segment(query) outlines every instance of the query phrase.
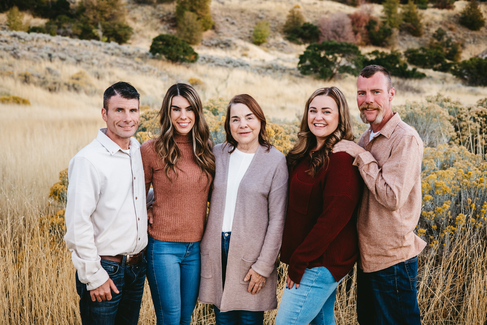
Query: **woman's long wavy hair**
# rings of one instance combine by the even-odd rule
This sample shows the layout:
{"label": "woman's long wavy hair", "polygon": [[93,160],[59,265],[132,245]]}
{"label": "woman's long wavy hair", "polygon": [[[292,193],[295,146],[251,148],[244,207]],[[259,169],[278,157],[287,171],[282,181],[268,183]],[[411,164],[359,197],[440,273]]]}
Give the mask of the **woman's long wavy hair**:
{"label": "woman's long wavy hair", "polygon": [[226,118],[225,117],[224,127],[226,134],[226,142],[231,145],[230,154],[238,147],[238,143],[232,135],[230,127],[231,113],[231,107],[236,104],[242,104],[248,107],[254,115],[261,123],[261,127],[258,138],[259,145],[266,147],[266,150],[269,151],[272,145],[269,143],[268,136],[266,130],[266,119],[264,113],[262,109],[255,99],[251,96],[247,94],[241,94],[233,97],[230,101],[227,107]]}
{"label": "woman's long wavy hair", "polygon": [[188,101],[195,114],[194,126],[190,132],[190,136],[192,140],[193,151],[196,162],[209,181],[215,174],[215,158],[212,152],[210,144],[210,131],[205,119],[203,111],[203,107],[199,96],[196,91],[192,86],[182,83],[178,83],[171,86],[166,93],[159,113],[161,129],[160,134],[155,142],[155,150],[162,159],[164,163],[164,170],[167,177],[172,181],[170,174],[171,169],[178,178],[177,167],[177,163],[181,156],[180,150],[175,140],[175,136],[177,132],[172,122],[171,115],[171,106],[173,97],[177,96],[181,96]]}
{"label": "woman's long wavy hair", "polygon": [[[299,162],[307,155],[311,156],[309,167],[308,174],[314,177],[319,172],[322,167],[328,167],[329,157],[332,151],[334,145],[343,139],[350,140],[354,139],[348,105],[344,95],[337,87],[328,87],[316,90],[309,98],[306,103],[304,113],[302,119],[297,142],[287,156],[287,162],[290,170],[294,169]],[[312,101],[319,96],[329,96],[335,101],[338,107],[339,115],[339,122],[336,130],[326,138],[325,142],[322,147],[313,153],[310,151],[317,146],[317,140],[315,135],[311,131],[308,124],[308,117],[309,107]]]}

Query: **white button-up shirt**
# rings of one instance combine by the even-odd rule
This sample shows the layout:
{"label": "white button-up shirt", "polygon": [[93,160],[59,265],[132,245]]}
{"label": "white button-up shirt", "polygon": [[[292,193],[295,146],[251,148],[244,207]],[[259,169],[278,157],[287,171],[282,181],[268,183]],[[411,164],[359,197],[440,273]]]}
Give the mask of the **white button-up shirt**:
{"label": "white button-up shirt", "polygon": [[115,256],[121,254],[137,254],[146,247],[148,239],[147,234],[147,218],[144,174],[140,149],[140,145],[136,139],[131,138],[129,155],[106,135],[106,129],[100,129],[97,138],[79,152],[69,163],[68,175],[69,181],[67,196],[67,204],[65,216],[67,228],[67,232],[64,238],[68,247],[72,252],[73,263],[78,272],[79,281],[87,284],[87,290],[96,289],[108,280],[109,276],[100,264],[100,256]]}

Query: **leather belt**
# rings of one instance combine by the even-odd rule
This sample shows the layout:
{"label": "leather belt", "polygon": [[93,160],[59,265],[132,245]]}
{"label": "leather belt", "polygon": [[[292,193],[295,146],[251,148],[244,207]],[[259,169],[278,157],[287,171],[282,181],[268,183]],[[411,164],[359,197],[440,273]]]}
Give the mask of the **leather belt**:
{"label": "leather belt", "polygon": [[125,261],[125,265],[133,265],[137,264],[142,261],[142,259],[144,255],[145,250],[142,250],[142,251],[136,254],[132,255],[125,255],[107,256],[100,256],[101,259],[110,261],[115,262],[121,264],[123,260],[124,256],[126,257]]}

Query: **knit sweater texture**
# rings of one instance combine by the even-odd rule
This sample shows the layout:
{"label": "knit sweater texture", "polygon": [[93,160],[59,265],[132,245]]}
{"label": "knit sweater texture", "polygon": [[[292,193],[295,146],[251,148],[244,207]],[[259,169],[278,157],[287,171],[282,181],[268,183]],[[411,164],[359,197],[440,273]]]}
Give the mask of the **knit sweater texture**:
{"label": "knit sweater texture", "polygon": [[148,227],[149,236],[161,241],[178,242],[196,242],[202,239],[204,229],[208,197],[211,182],[197,164],[193,152],[192,139],[188,136],[176,135],[175,139],[181,154],[176,166],[178,176],[171,169],[169,173],[171,180],[167,177],[164,168],[165,164],[162,159],[155,151],[155,139],[146,141],[141,147],[141,151],[144,169],[146,188],[147,192],[152,184],[154,191],[153,216],[153,224]]}
{"label": "knit sweater texture", "polygon": [[281,261],[289,265],[288,274],[293,281],[299,284],[306,269],[324,266],[329,270],[337,281],[344,277],[352,268],[358,256],[358,242],[356,226],[356,208],[362,192],[363,184],[357,168],[352,165],[354,159],[345,152],[330,154],[330,159],[327,168],[323,168],[313,177],[306,172],[309,168],[309,157],[303,159],[290,174],[290,185],[288,211],[284,231],[281,255]]}

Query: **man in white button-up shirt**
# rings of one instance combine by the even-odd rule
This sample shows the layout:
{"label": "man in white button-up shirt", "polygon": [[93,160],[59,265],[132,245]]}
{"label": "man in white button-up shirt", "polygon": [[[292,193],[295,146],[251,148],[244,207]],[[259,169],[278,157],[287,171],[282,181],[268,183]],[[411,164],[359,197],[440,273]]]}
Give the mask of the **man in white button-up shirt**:
{"label": "man in white button-up shirt", "polygon": [[107,127],[99,130],[97,138],[82,150],[70,161],[68,173],[69,181],[66,212],[67,232],[64,239],[72,253],[73,264],[77,270],[76,275],[77,291],[80,296],[80,312],[83,324],[137,324],[146,275],[146,263],[144,252],[147,242],[147,219],[144,175],[139,142],[132,137],[138,128],[139,118],[139,94],[133,86],[124,82],[118,82],[107,89],[104,94],[104,107],[101,112]]}

